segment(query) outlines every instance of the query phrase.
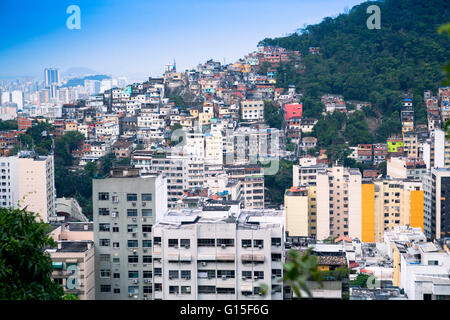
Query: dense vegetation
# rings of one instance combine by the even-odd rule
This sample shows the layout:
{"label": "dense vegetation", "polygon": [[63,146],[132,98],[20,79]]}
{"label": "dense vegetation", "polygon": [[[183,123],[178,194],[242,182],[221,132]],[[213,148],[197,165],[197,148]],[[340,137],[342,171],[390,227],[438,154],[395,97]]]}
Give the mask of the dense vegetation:
{"label": "dense vegetation", "polygon": [[46,248],[55,246],[55,242],[48,236],[51,230],[50,226],[42,222],[36,221],[36,215],[22,210],[10,208],[0,208],[0,300],[58,300],[62,299],[73,298],[73,296],[65,298],[62,286],[51,280],[50,276],[53,270],[52,261],[48,253],[44,252]]}
{"label": "dense vegetation", "polygon": [[12,130],[16,130],[18,129],[18,125],[17,120],[4,120],[6,121],[0,120],[0,131]]}
{"label": "dense vegetation", "polygon": [[[443,67],[450,57],[450,38],[437,32],[439,26],[447,22],[450,12],[450,3],[446,0],[423,1],[419,0],[388,0],[363,3],[354,7],[346,14],[342,14],[334,18],[325,18],[320,24],[308,26],[289,36],[261,41],[259,45],[274,45],[301,52],[304,56],[303,61],[307,72],[297,72],[292,64],[282,64],[277,70],[277,85],[286,88],[290,84],[294,84],[304,92],[304,115],[320,117],[320,96],[325,93],[343,94],[345,99],[370,101],[383,118],[383,122],[390,122],[394,113],[398,114],[401,92],[411,90],[414,94],[417,123],[426,123],[425,105],[423,101],[423,91],[430,89],[436,90],[444,78]],[[368,30],[366,20],[370,15],[366,13],[366,8],[374,3],[381,8],[381,29]],[[320,55],[309,54],[309,47],[320,47]],[[385,136],[381,133],[378,138]]]}

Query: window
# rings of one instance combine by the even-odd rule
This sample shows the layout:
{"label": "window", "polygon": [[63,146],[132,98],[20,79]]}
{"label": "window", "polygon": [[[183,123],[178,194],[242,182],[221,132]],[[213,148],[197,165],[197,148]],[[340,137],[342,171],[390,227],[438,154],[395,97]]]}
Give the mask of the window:
{"label": "window", "polygon": [[111,292],[111,285],[100,285],[100,292]]}
{"label": "window", "polygon": [[154,237],[154,244],[157,245],[161,245],[161,237]]}
{"label": "window", "polygon": [[180,246],[184,247],[188,246],[189,248],[190,244],[190,239],[180,239]]}
{"label": "window", "polygon": [[264,245],[264,240],[254,240],[253,245],[254,243],[254,247],[263,247]]}
{"label": "window", "polygon": [[162,276],[162,268],[155,268],[154,271],[154,275],[157,276]]}
{"label": "window", "polygon": [[152,201],[152,194],[142,194],[142,200],[143,202],[147,202],[148,200],[148,202]]}
{"label": "window", "polygon": [[148,248],[152,247],[152,240],[142,240],[142,245],[144,248]]}
{"label": "window", "polygon": [[272,238],[271,240],[272,246],[281,246],[281,238]]}
{"label": "window", "polygon": [[137,255],[131,255],[129,256],[128,257],[128,263],[138,263],[138,259],[139,260]]}
{"label": "window", "polygon": [[152,209],[142,209],[142,216],[145,217],[151,217],[152,215]]}
{"label": "window", "polygon": [[198,270],[198,278],[206,278],[211,279],[216,277],[216,270]]}
{"label": "window", "polygon": [[234,239],[217,239],[217,245],[218,247],[224,245],[228,247],[234,247]]}
{"label": "window", "polygon": [[143,293],[146,294],[151,294],[152,292],[152,287],[150,286],[143,286]]}
{"label": "window", "polygon": [[110,278],[110,269],[101,269],[100,272],[100,278]]}
{"label": "window", "polygon": [[181,294],[190,294],[191,292],[191,286],[181,286]]}
{"label": "window", "polygon": [[109,213],[109,208],[99,208],[99,216],[109,216],[110,212]]}
{"label": "window", "polygon": [[201,294],[215,294],[216,291],[216,287],[214,286],[198,286],[198,293]]}
{"label": "window", "polygon": [[282,275],[282,270],[280,269],[272,269],[272,276],[279,277],[283,276]]}
{"label": "window", "polygon": [[152,271],[146,270],[147,271],[143,271],[143,278],[148,278],[146,279],[151,278],[152,278]]}
{"label": "window", "polygon": [[119,232],[119,227],[113,227],[112,230],[114,232]]}
{"label": "window", "polygon": [[114,288],[114,293],[116,294],[120,294],[120,288]]}
{"label": "window", "polygon": [[99,241],[99,245],[102,246],[108,246],[109,248],[110,244],[110,239],[100,239]]}
{"label": "window", "polygon": [[142,232],[152,232],[152,225],[142,225]]}
{"label": "window", "polygon": [[243,239],[242,242],[242,246],[243,248],[250,247],[251,247],[251,240],[249,239]]}
{"label": "window", "polygon": [[264,279],[264,272],[262,271],[254,271],[254,277],[258,279]]}
{"label": "window", "polygon": [[168,246],[171,247],[178,247],[178,239],[168,239]]}
{"label": "window", "polygon": [[137,286],[129,286],[128,289],[128,293],[134,294],[138,294],[139,290],[139,287]]}
{"label": "window", "polygon": [[120,263],[120,258],[114,257],[116,258],[111,259],[113,260],[113,263],[118,264]]}
{"label": "window", "polygon": [[105,192],[100,192],[98,195],[98,200],[109,200],[109,193]]}
{"label": "window", "polygon": [[179,271],[177,270],[169,270],[169,279],[178,279],[179,277]]}
{"label": "window", "polygon": [[113,277],[116,279],[120,278],[120,273],[115,273],[114,272]]}
{"label": "window", "polygon": [[137,194],[127,194],[127,201],[132,202],[136,202],[137,200]]}
{"label": "window", "polygon": [[162,291],[162,284],[160,283],[156,283],[154,284],[155,290],[156,291]]}
{"label": "window", "polygon": [[137,248],[138,246],[138,240],[128,240],[128,248]]}
{"label": "window", "polygon": [[108,223],[100,223],[99,226],[99,231],[105,232],[109,232],[110,230],[110,224]]}
{"label": "window", "polygon": [[248,279],[246,278],[250,279],[252,275],[252,272],[250,271],[242,271],[242,277]]}
{"label": "window", "polygon": [[108,254],[100,254],[100,262],[110,262],[110,255]]}
{"label": "window", "polygon": [[134,279],[139,278],[139,272],[137,271],[128,271],[128,278],[130,279]]}
{"label": "window", "polygon": [[217,288],[216,291],[217,289],[217,294],[235,294],[235,288]]}
{"label": "window", "polygon": [[127,224],[127,231],[130,232],[136,233],[138,229],[137,230],[137,225],[133,224],[129,224],[128,226]]}
{"label": "window", "polygon": [[215,245],[215,239],[198,239],[198,247],[214,247]]}
{"label": "window", "polygon": [[183,279],[190,280],[191,278],[191,271],[189,270],[182,270],[181,273],[181,278]]}
{"label": "window", "polygon": [[144,255],[143,258],[143,263],[152,263],[152,256],[150,255]]}
{"label": "window", "polygon": [[169,294],[178,294],[179,292],[179,286],[169,286]]}
{"label": "window", "polygon": [[271,256],[271,260],[277,262],[277,261],[281,261],[282,257],[282,255],[278,253],[272,253]]}
{"label": "window", "polygon": [[224,277],[229,278],[235,278],[235,271],[233,270],[217,270],[217,277],[220,278]]}
{"label": "window", "polygon": [[428,265],[438,265],[438,261],[436,260],[429,260],[428,263]]}
{"label": "window", "polygon": [[119,242],[114,242],[113,244],[113,248],[119,248],[120,246]]}
{"label": "window", "polygon": [[130,217],[136,217],[137,215],[137,209],[127,209],[127,216]]}

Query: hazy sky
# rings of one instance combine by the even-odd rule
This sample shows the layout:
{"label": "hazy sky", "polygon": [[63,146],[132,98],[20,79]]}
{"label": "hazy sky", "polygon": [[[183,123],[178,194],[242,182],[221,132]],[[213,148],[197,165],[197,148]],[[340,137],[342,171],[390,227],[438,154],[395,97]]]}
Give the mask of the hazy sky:
{"label": "hazy sky", "polygon": [[[135,81],[141,81],[150,75],[157,76],[163,73],[164,65],[176,59],[178,71],[193,67],[211,58],[229,63],[256,49],[257,43],[267,37],[284,36],[307,24],[314,24],[329,16],[334,16],[364,1],[360,0],[187,0],[52,0],[31,1],[13,0],[0,0],[0,77],[29,75],[42,78],[44,67],[58,67],[63,72],[72,67],[83,67],[115,76],[126,76]],[[66,14],[67,7],[74,4],[81,8],[81,30],[69,30],[65,25],[70,14]]]}

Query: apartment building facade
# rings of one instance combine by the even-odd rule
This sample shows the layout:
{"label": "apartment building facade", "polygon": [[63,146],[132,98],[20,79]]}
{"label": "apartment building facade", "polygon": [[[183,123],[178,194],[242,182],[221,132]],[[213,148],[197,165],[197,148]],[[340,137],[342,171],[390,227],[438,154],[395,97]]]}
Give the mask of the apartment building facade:
{"label": "apartment building facade", "polygon": [[152,228],[158,218],[164,214],[167,209],[167,182],[161,175],[139,175],[139,169],[127,168],[112,169],[110,178],[93,180],[94,239],[96,248],[95,268],[96,272],[96,299],[105,300],[150,299],[152,291]]}

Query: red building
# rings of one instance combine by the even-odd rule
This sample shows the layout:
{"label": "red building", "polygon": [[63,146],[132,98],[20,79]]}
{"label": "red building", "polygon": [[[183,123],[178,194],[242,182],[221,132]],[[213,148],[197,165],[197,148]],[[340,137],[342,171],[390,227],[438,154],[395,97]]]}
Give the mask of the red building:
{"label": "red building", "polygon": [[292,118],[297,117],[301,117],[302,115],[302,104],[300,103],[295,103],[293,104],[287,104],[284,106],[285,120],[287,121]]}
{"label": "red building", "polygon": [[18,126],[18,130],[25,130],[31,127],[32,127],[32,121],[30,119],[24,118],[17,118]]}

